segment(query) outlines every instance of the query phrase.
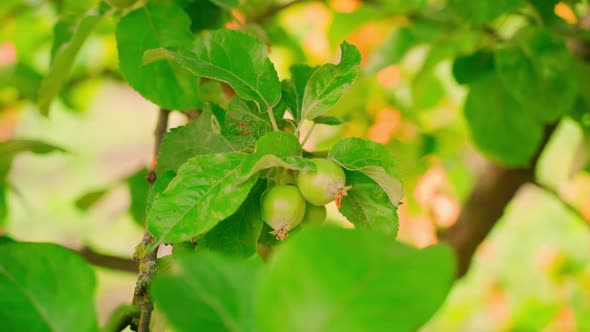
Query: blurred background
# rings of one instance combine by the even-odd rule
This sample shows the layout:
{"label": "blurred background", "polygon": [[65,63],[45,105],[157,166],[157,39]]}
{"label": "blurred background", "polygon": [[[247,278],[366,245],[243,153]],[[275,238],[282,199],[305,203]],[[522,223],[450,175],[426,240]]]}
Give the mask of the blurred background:
{"label": "blurred background", "polygon": [[[107,18],[87,40],[78,56],[65,89],[53,103],[49,118],[41,115],[34,101],[42,75],[47,73],[60,1],[3,1],[0,6],[0,142],[15,138],[37,139],[64,148],[68,153],[20,154],[14,159],[7,178],[5,222],[0,222],[0,232],[21,241],[53,241],[80,250],[85,248],[102,254],[130,258],[143,233],[133,196],[137,181],[142,181],[152,153],[154,129],[158,108],[126,85],[119,72],[115,35],[116,17]],[[363,55],[361,74],[348,93],[329,113],[346,121],[342,126],[318,126],[305,147],[310,150],[326,150],[340,137],[361,136],[386,145],[397,157],[406,196],[399,211],[399,240],[421,247],[437,243],[441,232],[454,225],[470,192],[484,174],[488,159],[474,146],[462,111],[467,91],[454,80],[452,72],[453,59],[433,43],[405,44],[399,33],[410,22],[407,16],[387,15],[357,0],[333,0],[325,2],[305,1],[290,2],[253,1],[251,6],[233,10],[221,25],[253,34],[269,44],[269,54],[281,79],[289,77],[289,67],[296,62],[314,65],[338,61],[338,46],[343,39],[357,46]],[[537,165],[537,179],[545,186],[525,185],[518,192],[491,233],[478,248],[466,277],[458,280],[444,306],[422,330],[427,331],[590,331],[590,173],[579,169],[583,131],[574,120],[562,119]],[[136,275],[97,267],[98,282],[97,305],[102,321],[117,304],[131,301]],[[552,7],[556,15],[573,25],[589,9],[588,2],[580,1],[575,6],[561,1]],[[9,76],[2,74],[17,64],[25,64],[27,91],[19,90]],[[329,212],[330,223],[346,223],[333,205]],[[186,116],[175,112],[171,117],[172,127],[186,123]],[[392,51],[400,54],[395,64],[382,64]],[[508,17],[497,24],[518,26],[518,18]],[[453,43],[472,43],[468,36]],[[394,48],[388,42],[395,37]]]}

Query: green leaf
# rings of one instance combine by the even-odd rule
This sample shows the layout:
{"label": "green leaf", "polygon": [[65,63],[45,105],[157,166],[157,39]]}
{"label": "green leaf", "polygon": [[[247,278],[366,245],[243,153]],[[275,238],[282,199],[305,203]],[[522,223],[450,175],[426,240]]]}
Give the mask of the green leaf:
{"label": "green leaf", "polygon": [[445,88],[434,70],[421,70],[414,78],[411,83],[413,106],[417,109],[427,109],[436,106],[439,101],[445,96],[446,92]]}
{"label": "green leaf", "polygon": [[313,122],[317,124],[322,124],[332,126],[336,126],[340,125],[344,123],[345,122],[340,119],[335,117],[329,116],[319,116],[315,118],[314,117]]}
{"label": "green leaf", "polygon": [[166,319],[176,331],[192,331],[196,330],[209,331],[258,331],[255,327],[255,317],[256,291],[260,264],[252,260],[236,260],[211,254],[199,254],[182,257],[172,262],[172,270],[168,273],[158,273],[154,280],[150,291],[158,309],[162,311]]}
{"label": "green leaf", "polygon": [[9,168],[14,157],[18,154],[24,152],[31,152],[37,154],[45,154],[53,152],[66,152],[63,148],[40,141],[28,139],[14,139],[3,142],[0,142],[0,174],[7,174]]}
{"label": "green leaf", "polygon": [[261,215],[260,199],[266,187],[266,183],[261,179],[253,188],[247,198],[236,213],[218,224],[206,234],[198,243],[198,247],[200,251],[215,251],[230,256],[234,256],[244,258],[254,255],[256,251],[258,239],[262,230],[263,222]]}
{"label": "green leaf", "polygon": [[559,19],[555,12],[555,5],[561,1],[558,0],[530,0],[531,5],[534,6],[541,18],[546,22],[555,21]]}
{"label": "green leaf", "polygon": [[172,180],[165,191],[155,197],[147,220],[149,232],[156,238],[156,244],[164,242],[171,243],[187,241],[206,233],[220,222],[235,213],[246,198],[257,179],[252,177],[240,182],[238,176],[240,165],[246,155],[237,151],[224,154],[214,154],[197,156],[189,160],[181,166],[176,177]]}
{"label": "green leaf", "polygon": [[82,211],[86,211],[96,204],[99,201],[110,191],[110,188],[106,188],[104,189],[100,189],[89,192],[82,195],[77,198],[75,202],[75,206]]}
{"label": "green leaf", "polygon": [[37,154],[47,154],[53,152],[67,152],[63,148],[47,143],[41,141],[29,139],[14,139],[3,142],[0,142],[0,154],[3,158],[0,160],[5,160],[19,153],[28,151]]}
{"label": "green leaf", "polygon": [[255,152],[260,155],[271,154],[281,157],[296,156],[301,156],[302,152],[302,147],[297,138],[294,134],[286,132],[282,132],[270,132],[257,141]]}
{"label": "green leaf", "polygon": [[292,57],[290,60],[294,63],[298,63],[305,62],[307,58],[302,44],[297,36],[295,35],[284,26],[280,20],[272,20],[263,22],[263,27],[269,41],[269,44],[278,47],[282,47],[288,50]]}
{"label": "green leaf", "polygon": [[164,61],[144,65],[142,58],[145,51],[156,48],[163,47],[177,48],[190,46],[195,39],[190,30],[190,19],[182,9],[173,3],[151,3],[143,7],[129,13],[121,19],[117,26],[116,33],[120,70],[129,84],[143,96],[163,108],[180,110],[199,109],[202,105],[199,92],[199,78],[195,77],[173,61]]}
{"label": "green leaf", "polygon": [[368,229],[395,237],[399,227],[399,221],[397,213],[397,208],[391,202],[386,192],[374,181],[362,173],[346,171],[347,184],[352,187],[347,194],[342,200],[340,211],[356,228],[363,229]]}
{"label": "green leaf", "polygon": [[6,222],[8,215],[7,194],[7,187],[3,179],[0,179],[0,234],[3,233],[3,227]]}
{"label": "green leaf", "polygon": [[464,106],[465,117],[474,142],[481,150],[507,166],[515,167],[522,166],[527,166],[542,140],[543,126],[528,113],[523,108],[504,88],[498,78],[492,74],[481,78],[470,85],[470,90]]}
{"label": "green leaf", "polygon": [[146,215],[147,201],[149,189],[149,184],[146,178],[148,174],[147,169],[143,168],[126,179],[127,184],[130,196],[130,203],[129,210],[135,222],[139,225],[144,226]]}
{"label": "green leaf", "polygon": [[0,66],[0,88],[4,87],[11,86],[17,89],[20,96],[28,99],[35,100],[38,98],[38,93],[41,82],[43,78],[35,69],[28,65],[23,63],[16,63],[18,64],[7,66]]}
{"label": "green leaf", "polygon": [[411,27],[405,27],[394,30],[385,40],[381,46],[374,51],[368,60],[365,69],[368,73],[372,74],[389,65],[399,63],[410,49],[417,45],[420,41],[415,32],[412,25]]}
{"label": "green leaf", "polygon": [[36,243],[4,243],[1,248],[0,263],[0,327],[1,331],[97,331],[97,320],[94,301],[95,281],[94,271],[81,257],[67,249],[54,244]]}
{"label": "green leaf", "polygon": [[[576,67],[578,86],[578,92],[580,96],[587,105],[590,105],[590,89],[585,88],[590,86],[590,63],[580,61],[576,61]],[[586,107],[586,110],[590,108],[590,106]]]}
{"label": "green leaf", "polygon": [[267,46],[260,41],[248,35],[232,30],[215,30],[197,39],[191,49],[183,48],[175,51],[167,47],[146,51],[144,55],[144,63],[149,64],[153,62],[167,59],[175,61],[195,75],[209,78],[225,82],[233,88],[237,95],[244,99],[254,101],[260,110],[265,112],[279,102],[281,95],[281,86],[274,68],[267,55]]}
{"label": "green leaf", "polygon": [[11,243],[15,243],[17,241],[15,241],[11,238],[6,235],[0,235],[0,245],[3,245]]}
{"label": "green leaf", "polygon": [[329,153],[328,158],[334,160],[344,168],[350,171],[357,171],[366,175],[378,184],[387,194],[393,206],[398,206],[403,196],[402,183],[397,179],[395,168],[396,163],[394,158],[390,151],[380,144],[369,140],[358,138],[345,138],[334,145]]}
{"label": "green leaf", "polygon": [[463,56],[459,56],[454,60],[452,70],[455,80],[460,84],[468,84],[473,82],[478,78],[494,70],[494,54],[486,50],[479,50],[472,54]]}
{"label": "green leaf", "polygon": [[244,159],[239,171],[239,178],[247,179],[253,176],[258,172],[262,170],[277,167],[294,170],[312,169],[316,168],[313,162],[302,157],[302,148],[296,136],[291,133],[283,132],[270,132],[260,139],[257,143],[255,152]]}
{"label": "green leaf", "polygon": [[5,0],[1,2],[0,3],[0,15],[3,17],[10,13],[14,8],[15,7],[24,5],[23,1],[21,0]]}
{"label": "green leaf", "polygon": [[80,15],[89,10],[98,4],[99,0],[64,0],[59,2],[59,11],[62,16],[72,16],[70,15],[76,16]]}
{"label": "green leaf", "polygon": [[511,44],[497,50],[494,58],[497,72],[507,91],[526,108],[526,110],[539,119],[548,122],[553,121],[570,110],[574,104],[577,93],[577,87],[575,63],[570,52],[561,38],[544,31],[531,28],[526,28],[518,32]]}
{"label": "green leaf", "polygon": [[79,18],[75,16],[62,16],[55,24],[53,30],[53,36],[54,36],[50,54],[51,64],[55,61],[56,54],[58,50],[72,38],[78,26]]}
{"label": "green leaf", "polygon": [[317,68],[304,65],[294,65],[290,67],[291,76],[291,80],[284,80],[282,83],[282,100],[289,109],[294,118],[297,122],[301,120],[302,105],[305,87],[311,76]]}
{"label": "green leaf", "polygon": [[453,283],[454,277],[454,258],[450,248],[440,245],[418,250],[395,241],[389,236],[364,231],[326,227],[320,227],[301,232],[277,248],[267,265],[268,271],[261,278],[258,312],[259,331],[276,331],[278,326],[283,331],[362,332],[416,331],[430,318],[443,302]]}
{"label": "green leaf", "polygon": [[309,79],[305,87],[302,105],[302,118],[311,120],[327,111],[336,104],[352,83],[357,74],[360,63],[361,57],[360,53],[356,47],[344,41],[341,45],[341,59],[339,65],[331,64],[326,64],[321,66],[315,70]]}
{"label": "green leaf", "polygon": [[151,190],[149,190],[149,194],[146,203],[146,210],[149,214],[150,209],[153,204],[153,202],[158,195],[164,191],[165,191],[169,184],[176,175],[174,171],[169,170],[157,176],[156,180],[152,186]]}
{"label": "green leaf", "polygon": [[501,15],[509,12],[514,11],[524,4],[524,0],[506,0],[484,1],[460,0],[448,0],[447,5],[450,11],[475,24],[480,24],[489,22]]}
{"label": "green leaf", "polygon": [[238,7],[239,3],[239,1],[237,0],[208,0],[210,1],[218,6],[226,9],[230,9],[236,7]]}
{"label": "green leaf", "polygon": [[244,161],[240,170],[239,177],[241,179],[250,178],[260,171],[271,168],[279,167],[284,169],[297,170],[313,170],[315,166],[310,160],[299,156],[285,157],[281,157],[271,154],[254,154],[247,157]]}
{"label": "green leaf", "polygon": [[174,0],[175,3],[182,7],[191,19],[191,24],[190,28],[193,33],[208,29],[215,29],[222,28],[224,24],[232,18],[230,11],[223,8],[212,1],[206,0]]}
{"label": "green leaf", "polygon": [[169,170],[177,172],[180,166],[192,157],[199,155],[209,154],[232,151],[238,149],[235,145],[222,135],[219,129],[219,125],[216,118],[212,116],[209,112],[203,112],[198,119],[193,121],[187,125],[175,128],[166,133],[160,147],[156,172],[158,176]]}
{"label": "green leaf", "polygon": [[262,113],[258,111],[257,107],[254,102],[245,100],[235,95],[229,102],[228,109],[225,115],[224,128],[230,135],[239,136],[245,141],[247,145],[254,145],[258,139],[268,133],[273,131],[272,125],[269,116],[267,112]]}
{"label": "green leaf", "polygon": [[386,20],[392,16],[388,13],[380,8],[371,6],[368,2],[362,2],[358,8],[352,12],[347,12],[333,11],[332,14],[331,24],[327,32],[327,37],[329,42],[330,48],[334,48],[343,40],[360,28],[370,22],[373,22],[381,20]]}
{"label": "green leaf", "polygon": [[66,152],[63,148],[40,141],[27,139],[13,139],[4,142],[0,142],[0,234],[2,230],[2,226],[6,220],[8,215],[7,192],[8,187],[6,181],[6,176],[8,175],[13,160],[16,155],[23,152],[31,152],[37,154],[45,154],[53,152]]}
{"label": "green leaf", "polygon": [[48,73],[41,83],[38,95],[38,103],[41,113],[46,116],[49,114],[49,109],[52,101],[66,82],[77,55],[87,38],[102,20],[103,16],[94,14],[89,14],[81,19],[74,32],[69,40],[61,40],[60,46],[55,52],[51,66]]}

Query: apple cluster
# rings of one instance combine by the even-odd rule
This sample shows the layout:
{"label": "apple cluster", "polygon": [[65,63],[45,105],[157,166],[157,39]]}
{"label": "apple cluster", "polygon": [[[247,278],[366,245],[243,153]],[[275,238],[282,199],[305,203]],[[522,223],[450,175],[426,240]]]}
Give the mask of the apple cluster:
{"label": "apple cluster", "polygon": [[341,199],[345,196],[348,189],[345,184],[346,178],[344,171],[336,162],[326,159],[311,159],[317,169],[300,171],[297,175],[295,184],[275,185],[266,190],[261,199],[262,218],[274,231],[270,233],[282,241],[288,236],[288,232],[298,225],[320,225],[326,220],[326,205],[334,200],[339,207]]}

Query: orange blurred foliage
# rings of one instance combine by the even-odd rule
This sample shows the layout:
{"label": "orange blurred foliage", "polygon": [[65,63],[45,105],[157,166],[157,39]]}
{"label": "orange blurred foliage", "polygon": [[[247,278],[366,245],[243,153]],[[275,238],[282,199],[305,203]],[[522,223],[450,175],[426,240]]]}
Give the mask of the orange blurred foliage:
{"label": "orange blurred foliage", "polygon": [[15,63],[16,63],[17,57],[17,52],[16,48],[12,42],[10,41],[5,41],[1,43],[0,44],[0,66],[4,66],[11,65]]}
{"label": "orange blurred foliage", "polygon": [[378,112],[375,118],[374,124],[369,128],[367,134],[367,138],[376,142],[384,144],[390,141],[402,122],[402,116],[400,112],[394,108],[388,107],[383,109]]}
{"label": "orange blurred foliage", "polygon": [[10,107],[5,107],[0,114],[0,143],[9,140],[13,135],[14,130],[17,123],[18,117],[18,112],[16,108]]}
{"label": "orange blurred foliage", "polygon": [[351,13],[355,11],[359,8],[362,3],[360,0],[330,0],[329,3],[333,10],[343,13]]}
{"label": "orange blurred foliage", "polygon": [[554,9],[554,13],[565,21],[571,24],[575,24],[579,21],[576,15],[572,9],[568,4],[561,2],[560,2],[555,5]]}
{"label": "orange blurred foliage", "polygon": [[399,67],[395,65],[390,65],[380,70],[377,74],[377,79],[381,86],[387,89],[394,89],[401,81],[401,72]]}
{"label": "orange blurred foliage", "polygon": [[357,29],[346,38],[346,40],[355,45],[361,54],[361,65],[365,64],[366,62],[377,47],[381,46],[386,35],[389,30],[385,27],[377,23],[368,23]]}
{"label": "orange blurred foliage", "polygon": [[578,331],[576,322],[575,311],[571,307],[567,305],[563,305],[559,310],[554,320],[548,327],[544,329],[544,332],[573,332]]}
{"label": "orange blurred foliage", "polygon": [[494,283],[491,287],[488,294],[486,304],[487,310],[496,326],[496,330],[502,330],[503,327],[507,326],[510,321],[510,310],[509,303],[507,297],[503,288],[496,283]]}

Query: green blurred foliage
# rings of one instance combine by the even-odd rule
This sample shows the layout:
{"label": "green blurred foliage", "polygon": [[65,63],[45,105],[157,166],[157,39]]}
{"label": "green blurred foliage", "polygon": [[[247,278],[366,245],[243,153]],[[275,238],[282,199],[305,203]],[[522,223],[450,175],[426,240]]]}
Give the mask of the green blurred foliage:
{"label": "green blurred foliage", "polygon": [[[297,70],[288,71],[292,64],[305,63],[313,66],[334,60],[343,39],[360,47],[362,72],[348,91],[326,114],[343,120],[342,125],[330,126],[320,120],[307,147],[327,151],[342,136],[377,137],[395,155],[406,195],[400,222],[429,216],[430,211],[417,192],[427,172],[440,166],[447,180],[442,190],[461,205],[477,180],[477,149],[490,159],[507,166],[526,166],[535,152],[544,125],[569,114],[573,120],[559,133],[566,138],[550,148],[537,176],[556,187],[575,178],[588,182],[588,156],[572,176],[570,169],[577,151],[588,151],[590,65],[570,56],[565,37],[573,28],[554,13],[555,1],[449,1],[446,8],[437,1],[368,1],[352,11],[341,11],[336,6],[314,3],[293,5],[274,17],[263,17],[273,1],[178,1],[148,6],[168,6],[184,30],[176,39],[184,43],[205,30],[240,21],[231,15],[234,6],[256,24],[238,26],[241,30],[268,41],[270,56],[283,83],[283,95],[302,93]],[[55,143],[71,153],[36,156],[1,152],[0,159],[0,230],[20,240],[84,243],[108,252],[130,255],[152,200],[142,200],[146,189],[144,165],[149,163],[155,108],[121,82],[123,76],[143,97],[167,107],[187,110],[200,109],[203,101],[213,100],[227,109],[239,108],[226,97],[223,85],[190,78],[184,69],[162,62],[144,66],[136,56],[151,48],[179,46],[159,43],[158,34],[179,34],[165,22],[152,28],[148,44],[137,39],[146,30],[144,21],[137,31],[114,32],[119,21],[146,19],[141,9],[110,10],[106,4],[95,1],[29,1],[7,0],[0,2],[0,45],[8,45],[0,54],[16,53],[16,60],[0,66],[0,120],[2,139],[12,135],[11,145],[31,139]],[[484,331],[541,330],[555,323],[561,313],[571,311],[578,331],[590,330],[590,237],[587,225],[548,193],[528,188],[512,202],[507,213],[478,254],[468,277],[456,284],[448,300],[424,331],[469,330]],[[241,121],[205,111],[198,120],[167,135],[153,195],[163,192],[187,157],[166,142],[182,141],[190,155],[211,145],[230,144],[213,135],[187,139],[183,132],[202,129]],[[586,1],[569,1],[576,16],[588,14]],[[36,103],[53,107],[49,120],[40,117]],[[243,248],[225,248],[221,251],[252,253],[250,242]],[[110,307],[106,299],[98,305],[103,318]],[[399,120],[378,118],[385,111],[399,115]],[[293,97],[289,106],[300,111],[301,99]],[[103,186],[127,182],[128,190],[117,194],[117,185]],[[18,150],[43,153],[32,144]],[[494,323],[494,307],[506,312]],[[121,284],[124,277],[108,279],[114,285]],[[236,222],[240,217],[240,209],[228,220]],[[419,242],[410,236],[400,235],[407,242]],[[428,221],[436,230],[447,227]],[[397,76],[383,75],[393,67]],[[328,219],[341,220],[332,210]],[[534,25],[534,31],[519,28]]]}

